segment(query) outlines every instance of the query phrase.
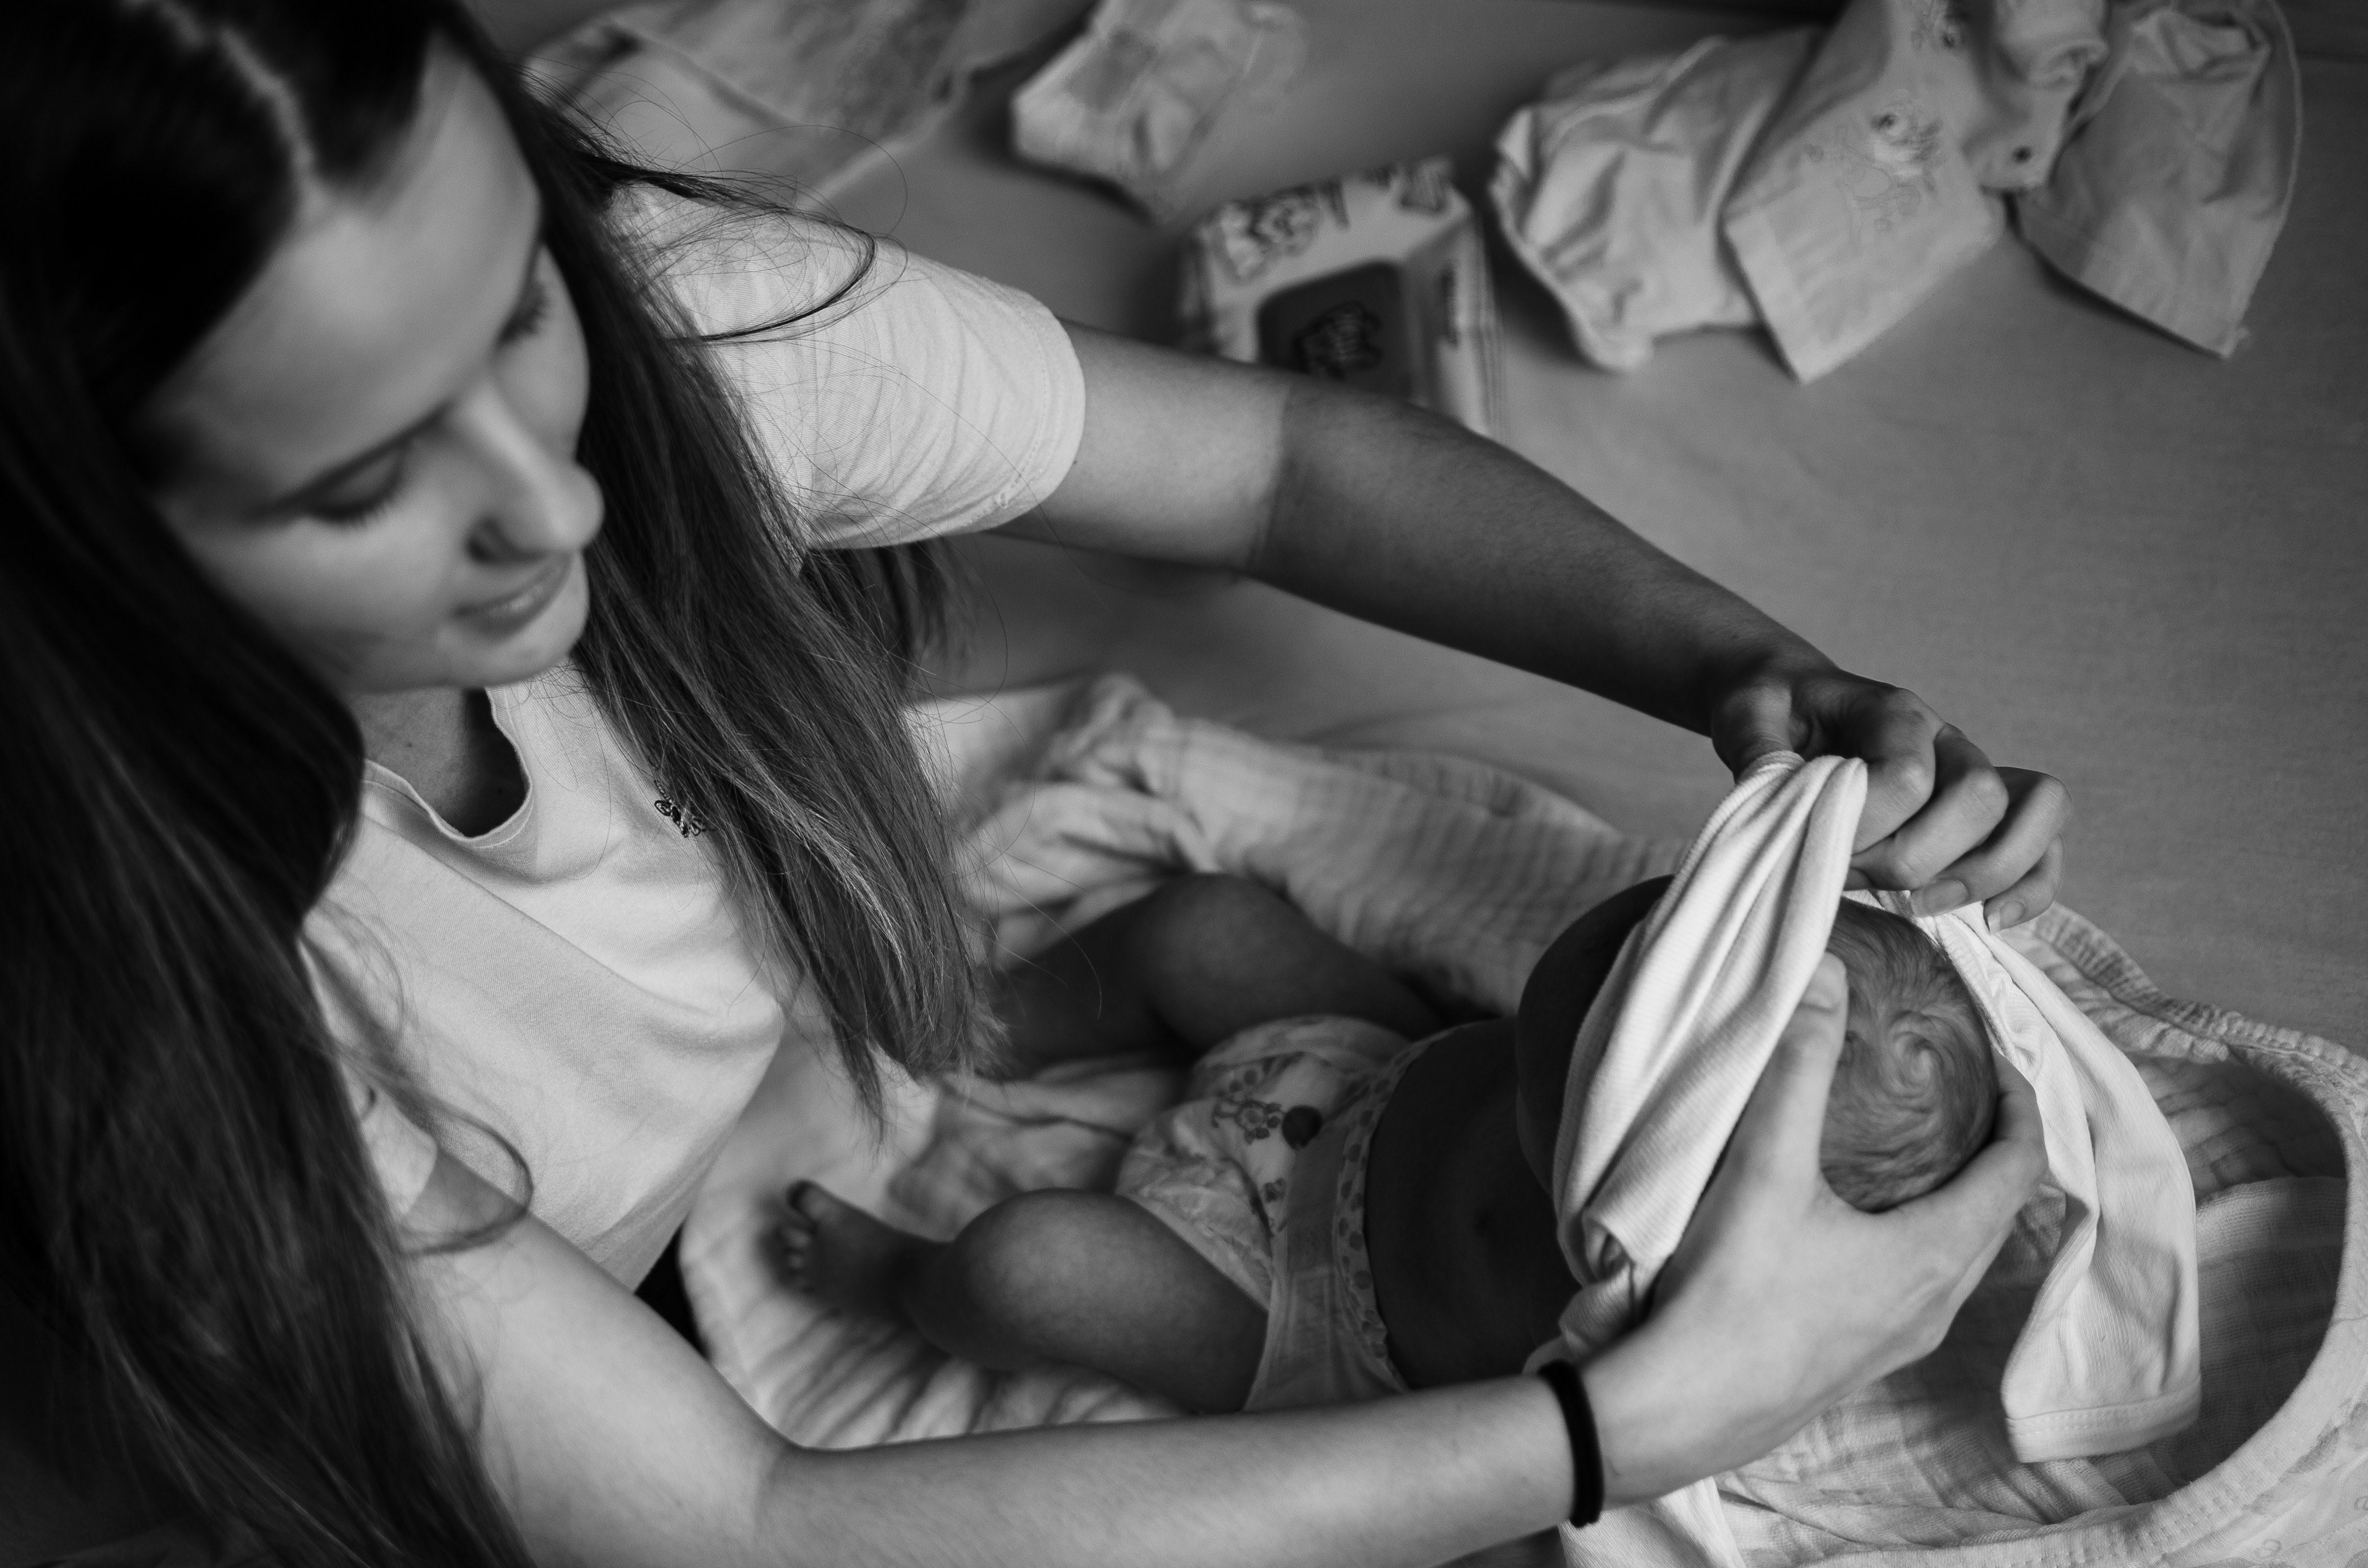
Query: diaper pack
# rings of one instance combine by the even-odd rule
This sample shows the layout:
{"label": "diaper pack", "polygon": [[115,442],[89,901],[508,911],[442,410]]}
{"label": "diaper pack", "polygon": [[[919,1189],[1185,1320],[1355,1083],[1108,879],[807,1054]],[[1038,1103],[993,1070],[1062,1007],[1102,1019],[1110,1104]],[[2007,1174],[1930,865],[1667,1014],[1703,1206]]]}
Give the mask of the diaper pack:
{"label": "diaper pack", "polygon": [[1472,208],[1452,186],[1452,165],[1442,156],[1226,203],[1194,229],[1186,244],[1181,306],[1187,345],[1237,360],[1266,364],[1412,401],[1486,435],[1496,426],[1497,323],[1483,247]]}

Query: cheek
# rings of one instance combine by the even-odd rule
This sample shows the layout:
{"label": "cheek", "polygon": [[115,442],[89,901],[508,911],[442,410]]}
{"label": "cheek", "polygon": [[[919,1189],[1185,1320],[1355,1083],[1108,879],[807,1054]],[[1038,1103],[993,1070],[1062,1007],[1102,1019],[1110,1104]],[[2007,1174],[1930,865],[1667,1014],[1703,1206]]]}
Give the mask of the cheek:
{"label": "cheek", "polygon": [[554,267],[547,274],[552,296],[548,319],[533,337],[514,347],[504,357],[497,375],[507,400],[535,436],[553,453],[573,459],[589,397],[588,357],[580,322]]}
{"label": "cheek", "polygon": [[452,548],[443,531],[397,514],[367,526],[346,530],[300,525],[282,528],[211,530],[186,540],[200,565],[221,588],[331,683],[348,689],[379,687],[409,676],[408,665],[450,612]]}

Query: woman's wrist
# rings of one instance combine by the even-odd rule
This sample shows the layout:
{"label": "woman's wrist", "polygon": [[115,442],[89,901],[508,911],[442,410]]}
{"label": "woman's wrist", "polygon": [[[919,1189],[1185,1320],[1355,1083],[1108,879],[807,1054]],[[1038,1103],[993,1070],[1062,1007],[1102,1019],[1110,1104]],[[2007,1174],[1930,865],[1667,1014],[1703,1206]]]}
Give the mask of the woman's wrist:
{"label": "woman's wrist", "polygon": [[1602,1480],[1601,1507],[1608,1509],[1653,1499],[1754,1458],[1772,1443],[1750,1437],[1754,1424],[1722,1395],[1724,1381],[1668,1354],[1670,1337],[1650,1320],[1580,1367],[1580,1380],[1593,1414]]}
{"label": "woman's wrist", "polygon": [[1733,723],[1741,711],[1776,702],[1789,707],[1793,692],[1804,679],[1837,673],[1839,667],[1818,649],[1772,622],[1766,640],[1748,649],[1738,649],[1707,664],[1696,679],[1701,730],[1715,737],[1721,729]]}
{"label": "woman's wrist", "polygon": [[1781,643],[1717,665],[1697,681],[1698,707],[1685,722],[1710,738],[1720,758],[1739,774],[1746,765],[1771,750],[1815,750],[1815,693],[1826,681],[1850,679],[1816,649],[1785,633]]}
{"label": "woman's wrist", "polygon": [[1577,1367],[1565,1360],[1547,1360],[1537,1372],[1554,1393],[1564,1420],[1571,1458],[1573,1502],[1566,1519],[1577,1528],[1593,1524],[1601,1515],[1605,1497],[1605,1478],[1597,1426],[1590,1403]]}

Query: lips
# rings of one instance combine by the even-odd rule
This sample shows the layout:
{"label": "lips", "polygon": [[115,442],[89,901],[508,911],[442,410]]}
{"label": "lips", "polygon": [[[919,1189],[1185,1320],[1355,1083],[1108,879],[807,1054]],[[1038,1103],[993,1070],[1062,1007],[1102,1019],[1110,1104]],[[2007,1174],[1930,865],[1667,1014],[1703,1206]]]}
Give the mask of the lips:
{"label": "lips", "polygon": [[567,583],[579,557],[572,553],[555,559],[519,588],[503,597],[461,610],[460,618],[482,631],[495,636],[510,634],[533,620],[552,603]]}

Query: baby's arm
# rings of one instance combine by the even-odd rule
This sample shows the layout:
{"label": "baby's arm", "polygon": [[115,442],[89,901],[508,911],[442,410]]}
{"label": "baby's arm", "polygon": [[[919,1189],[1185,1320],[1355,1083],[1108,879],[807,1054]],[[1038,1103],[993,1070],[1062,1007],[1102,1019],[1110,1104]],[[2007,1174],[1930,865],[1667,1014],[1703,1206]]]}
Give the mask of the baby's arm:
{"label": "baby's arm", "polygon": [[781,1234],[792,1278],[837,1306],[907,1320],[940,1349],[991,1369],[1017,1369],[1050,1361],[1082,1366],[1112,1375],[1196,1412],[1239,1410],[1248,1393],[1263,1348],[1267,1312],[1162,1222],[1127,1198],[1054,1188],[1020,1195],[985,1210],[950,1243],[936,1243],[893,1228],[807,1183],[794,1189]]}

